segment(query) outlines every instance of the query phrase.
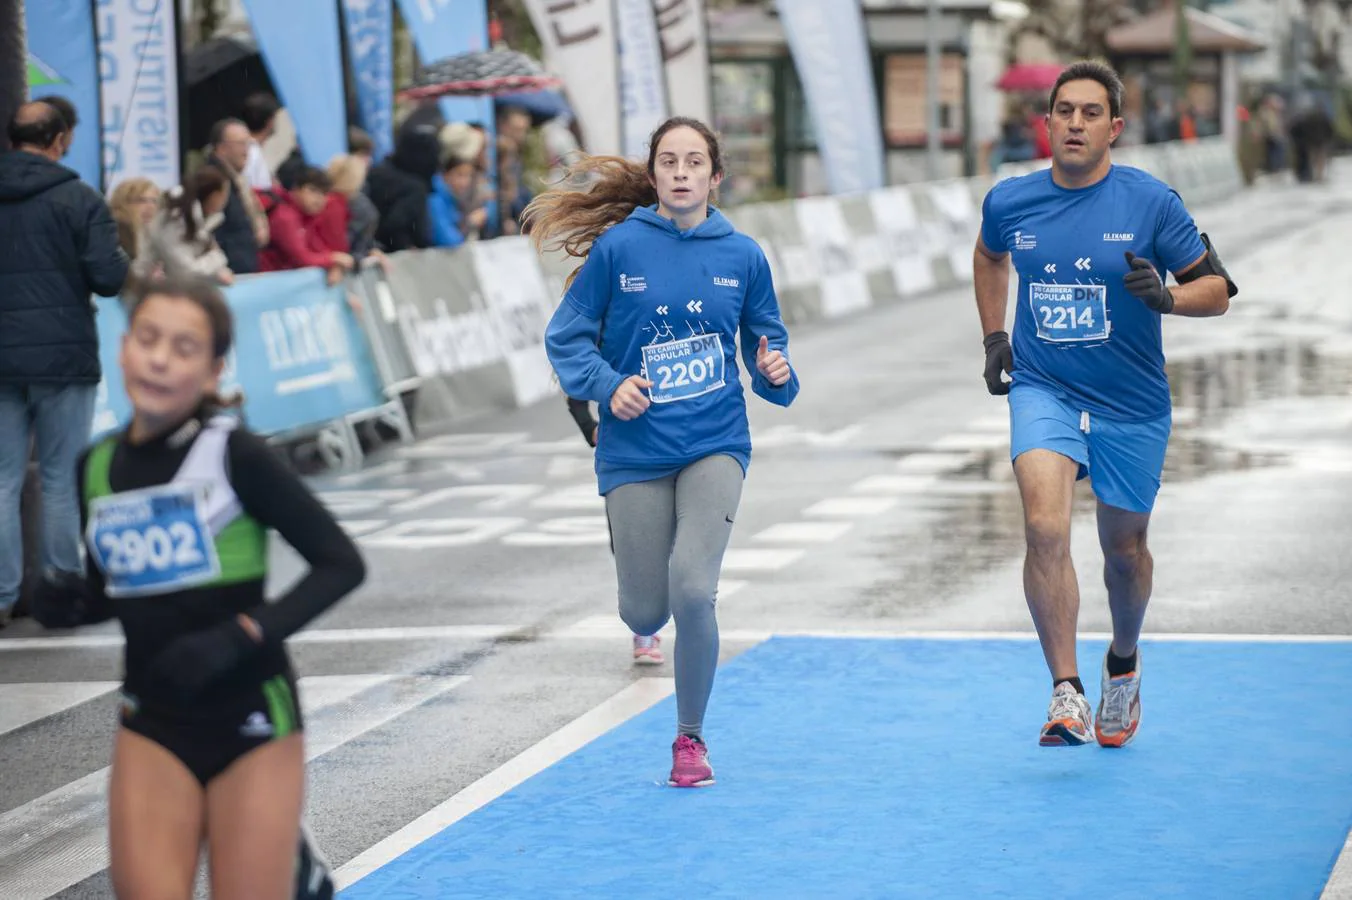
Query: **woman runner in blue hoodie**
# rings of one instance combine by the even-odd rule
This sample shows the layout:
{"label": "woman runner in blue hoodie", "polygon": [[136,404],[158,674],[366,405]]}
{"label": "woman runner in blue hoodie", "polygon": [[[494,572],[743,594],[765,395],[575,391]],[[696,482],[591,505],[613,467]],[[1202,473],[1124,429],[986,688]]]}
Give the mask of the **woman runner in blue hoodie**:
{"label": "woman runner in blue hoodie", "polygon": [[668,119],[652,135],[647,166],[615,157],[589,157],[575,168],[597,175],[588,191],[550,191],[537,198],[524,215],[537,247],[558,247],[583,260],[546,332],[546,350],[567,396],[598,402],[601,415],[595,468],[613,534],[621,617],[637,635],[654,635],[674,615],[679,637],[674,657],[678,719],[669,784],[680,787],[705,786],[715,781],[701,730],[720,652],[715,605],[721,563],[732,529],[751,452],[745,400],[736,357],[738,334],[754,392],[772,403],[788,407],[800,388],[787,356],[787,337],[765,256],[753,239],[738,233],[708,201],[724,174],[715,134],[695,119]]}

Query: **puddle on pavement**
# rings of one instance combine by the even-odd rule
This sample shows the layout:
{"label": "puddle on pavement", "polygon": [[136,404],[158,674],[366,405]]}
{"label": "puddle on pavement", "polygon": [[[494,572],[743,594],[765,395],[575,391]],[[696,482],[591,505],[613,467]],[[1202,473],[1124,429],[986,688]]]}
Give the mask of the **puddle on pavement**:
{"label": "puddle on pavement", "polygon": [[[886,618],[903,609],[917,612],[937,607],[978,576],[1023,555],[1022,512],[1006,447],[975,451],[961,468],[942,474],[937,490],[905,497],[920,519],[877,540],[878,557],[898,566],[894,574],[860,594],[852,613]],[[1264,345],[1191,357],[1168,364],[1176,416],[1162,480],[1171,485],[1217,474],[1284,465],[1288,460],[1285,454],[1260,452],[1228,445],[1212,436],[1227,419],[1262,402],[1306,398],[1352,397],[1352,356],[1328,356],[1306,341],[1275,341]],[[1093,512],[1096,503],[1087,480],[1076,484],[1075,507],[1076,515]],[[1087,560],[1080,565],[1082,577],[1092,577],[1099,563]],[[900,460],[923,449],[905,447],[895,454]],[[1011,585],[1011,599],[1017,599],[1017,585]]]}

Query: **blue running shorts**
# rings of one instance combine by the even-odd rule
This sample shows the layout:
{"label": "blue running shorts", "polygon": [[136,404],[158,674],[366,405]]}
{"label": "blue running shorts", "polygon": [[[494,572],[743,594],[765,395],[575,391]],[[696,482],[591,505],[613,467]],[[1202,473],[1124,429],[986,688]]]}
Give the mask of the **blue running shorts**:
{"label": "blue running shorts", "polygon": [[1152,511],[1159,488],[1171,426],[1171,415],[1140,422],[1115,421],[1077,409],[1048,391],[1032,386],[1015,384],[1009,395],[1011,430],[1011,461],[1030,449],[1046,449],[1070,458],[1079,464],[1077,480],[1089,476],[1095,496],[1104,504],[1133,512],[1148,513]]}

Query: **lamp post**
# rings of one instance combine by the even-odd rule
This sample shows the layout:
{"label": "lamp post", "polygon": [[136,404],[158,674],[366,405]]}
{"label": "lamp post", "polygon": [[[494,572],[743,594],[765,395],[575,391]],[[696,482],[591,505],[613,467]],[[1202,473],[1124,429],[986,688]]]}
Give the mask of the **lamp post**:
{"label": "lamp post", "polygon": [[926,151],[927,173],[929,180],[936,181],[942,177],[942,154],[940,128],[939,102],[940,52],[939,41],[940,13],[939,0],[928,0],[926,22],[926,84],[927,136]]}
{"label": "lamp post", "polygon": [[0,0],[0,150],[8,150],[8,138],[3,127],[10,119],[16,110],[27,98],[27,60],[23,8],[23,0]]}

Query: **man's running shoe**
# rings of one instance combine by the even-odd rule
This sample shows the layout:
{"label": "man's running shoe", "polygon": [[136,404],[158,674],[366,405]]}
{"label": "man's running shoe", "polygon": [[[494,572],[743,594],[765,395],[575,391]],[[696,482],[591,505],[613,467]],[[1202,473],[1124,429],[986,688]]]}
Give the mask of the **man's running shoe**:
{"label": "man's running shoe", "polygon": [[1098,743],[1104,747],[1123,747],[1133,739],[1139,726],[1141,715],[1140,690],[1142,668],[1140,653],[1137,649],[1134,670],[1124,675],[1110,676],[1105,655],[1101,676],[1101,697],[1095,724],[1095,733]]}
{"label": "man's running shoe", "polygon": [[336,891],[327,860],[320,854],[307,827],[302,822],[302,831],[300,839],[296,867],[295,900],[333,900]]}
{"label": "man's running shoe", "polygon": [[1048,720],[1041,730],[1040,745],[1046,747],[1079,746],[1089,743],[1092,739],[1092,713],[1087,699],[1068,682],[1061,682],[1055,686],[1048,712]]}
{"label": "man's running shoe", "polygon": [[685,735],[680,735],[672,746],[673,764],[668,784],[675,787],[700,787],[714,784],[714,773],[709,763],[707,746],[701,740]]}
{"label": "man's running shoe", "polygon": [[633,660],[636,665],[661,665],[665,660],[660,646],[661,640],[659,636],[655,635],[648,637],[635,634],[633,638]]}

